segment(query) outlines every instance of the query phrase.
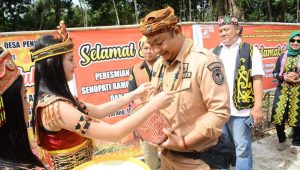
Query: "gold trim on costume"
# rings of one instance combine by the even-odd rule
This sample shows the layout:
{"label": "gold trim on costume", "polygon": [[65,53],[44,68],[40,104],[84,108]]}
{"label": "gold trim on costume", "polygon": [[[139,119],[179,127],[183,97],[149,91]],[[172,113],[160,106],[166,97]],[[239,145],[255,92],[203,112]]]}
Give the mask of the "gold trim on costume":
{"label": "gold trim on costume", "polygon": [[12,85],[19,76],[20,74],[19,70],[14,62],[10,53],[8,50],[1,46],[0,47],[0,129],[6,122],[6,114],[5,110],[2,96],[5,91]]}
{"label": "gold trim on costume", "polygon": [[45,152],[41,152],[41,157],[45,163],[49,166],[49,169],[60,170],[69,170],[73,168],[91,160],[92,160],[93,154],[93,144],[92,140],[88,139],[86,139],[83,143],[79,145],[72,148],[63,150],[50,151],[40,148]]}
{"label": "gold trim on costume", "polygon": [[77,151],[82,148],[86,147],[86,144],[87,146],[90,142],[89,140],[85,140],[84,142],[79,145],[68,149],[60,150],[48,151],[48,153],[52,155],[61,154],[69,154]]}
{"label": "gold trim on costume", "polygon": [[64,21],[61,21],[60,24],[58,32],[59,35],[58,38],[62,39],[63,42],[46,47],[32,53],[31,54],[31,58],[32,62],[37,61],[38,61],[51,57],[59,55],[68,53],[73,51],[73,44],[71,40],[68,32],[66,32],[66,27]]}
{"label": "gold trim on costume", "polygon": [[113,162],[117,164],[121,162],[130,162],[136,165],[144,170],[150,170],[150,167],[149,167],[142,161],[136,158],[129,158],[121,156],[114,156],[110,157],[104,157],[106,158],[100,157],[96,157],[90,161],[83,164],[79,166],[74,168],[73,170],[75,170],[90,169],[88,168],[96,164],[103,165],[107,164],[105,163]]}
{"label": "gold trim on costume", "polygon": [[4,105],[2,96],[0,96],[0,126],[1,128],[3,124],[4,125],[6,122],[6,117]]}
{"label": "gold trim on costume", "polygon": [[0,48],[0,95],[2,95],[10,86],[16,80],[20,74],[19,70],[13,60],[9,51],[3,47],[1,45]]}

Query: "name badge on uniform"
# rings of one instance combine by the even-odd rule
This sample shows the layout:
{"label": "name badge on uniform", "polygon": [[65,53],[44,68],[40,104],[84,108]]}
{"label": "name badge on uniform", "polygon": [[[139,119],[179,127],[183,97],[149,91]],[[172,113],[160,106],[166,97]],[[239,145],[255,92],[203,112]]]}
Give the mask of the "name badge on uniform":
{"label": "name badge on uniform", "polygon": [[224,82],[225,77],[224,76],[223,72],[221,70],[222,64],[219,62],[214,62],[210,64],[206,67],[211,71],[212,71],[212,77],[215,83],[219,85],[222,85]]}
{"label": "name badge on uniform", "polygon": [[[189,63],[183,63],[183,78],[191,78],[192,72],[187,71],[190,69],[188,69],[189,67]],[[178,79],[178,76],[180,75],[176,75],[176,79]]]}
{"label": "name badge on uniform", "polygon": [[156,76],[156,72],[154,72],[156,71],[152,72],[152,77],[155,77]]}
{"label": "name badge on uniform", "polygon": [[188,69],[189,63],[183,63],[183,72],[188,72]]}

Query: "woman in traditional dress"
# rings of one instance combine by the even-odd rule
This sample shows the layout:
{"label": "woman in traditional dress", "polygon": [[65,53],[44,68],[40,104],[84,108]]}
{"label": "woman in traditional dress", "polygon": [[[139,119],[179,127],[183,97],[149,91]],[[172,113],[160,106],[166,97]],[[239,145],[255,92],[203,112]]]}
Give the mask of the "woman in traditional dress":
{"label": "woman in traditional dress", "polygon": [[273,72],[274,77],[278,80],[278,85],[276,90],[275,95],[272,112],[272,123],[275,124],[276,129],[279,143],[277,145],[277,149],[280,151],[284,150],[288,145],[286,141],[285,126],[286,121],[289,126],[293,127],[294,133],[293,132],[291,152],[296,154],[300,152],[300,59],[299,61],[300,53],[300,32],[296,31],[290,35],[287,47],[287,51],[280,55],[276,63],[275,68]]}
{"label": "woman in traditional dress", "polygon": [[150,83],[143,84],[137,89],[116,100],[105,103],[101,105],[94,105],[82,102],[77,98],[73,97],[68,86],[67,82],[73,79],[74,66],[73,53],[73,44],[63,22],[61,23],[60,37],[57,39],[52,36],[44,36],[36,41],[35,47],[32,52],[32,60],[35,61],[35,98],[34,102],[35,114],[35,128],[37,136],[38,145],[43,148],[43,159],[51,169],[70,169],[92,159],[92,154],[93,148],[91,139],[116,142],[132,132],[147,119],[147,117],[159,109],[165,107],[171,103],[173,99],[173,92],[162,92],[154,97],[139,110],[134,114],[114,124],[109,124],[100,120],[126,106],[133,100],[142,96],[148,90],[152,88]]}
{"label": "woman in traditional dress", "polygon": [[44,166],[38,158],[34,154],[31,149],[26,125],[28,121],[29,109],[30,105],[26,99],[26,90],[23,82],[23,78],[20,73],[17,67],[12,59],[10,54],[7,50],[0,46],[0,169],[44,169]]}

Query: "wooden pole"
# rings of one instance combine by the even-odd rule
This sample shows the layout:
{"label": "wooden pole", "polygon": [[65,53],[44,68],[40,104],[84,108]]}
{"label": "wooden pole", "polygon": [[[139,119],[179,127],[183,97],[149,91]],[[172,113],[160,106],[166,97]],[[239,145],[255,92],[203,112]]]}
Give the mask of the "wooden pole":
{"label": "wooden pole", "polygon": [[299,0],[297,0],[297,22],[299,22]]}
{"label": "wooden pole", "polygon": [[191,10],[191,0],[189,0],[189,21],[192,21]]}
{"label": "wooden pole", "polygon": [[117,25],[120,25],[120,23],[117,10],[115,3],[115,2],[116,1],[112,0],[114,8],[117,21]]}
{"label": "wooden pole", "polygon": [[136,23],[137,24],[139,24],[138,17],[137,4],[136,0],[134,0],[135,13]]}

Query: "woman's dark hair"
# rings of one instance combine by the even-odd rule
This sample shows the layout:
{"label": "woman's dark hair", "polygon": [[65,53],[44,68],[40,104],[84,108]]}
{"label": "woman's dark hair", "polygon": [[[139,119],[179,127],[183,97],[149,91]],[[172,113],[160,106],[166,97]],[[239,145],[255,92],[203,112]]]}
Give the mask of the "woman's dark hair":
{"label": "woman's dark hair", "polygon": [[[64,70],[63,65],[63,55],[57,55],[35,62],[35,90],[33,110],[35,109],[40,98],[43,94],[51,94],[62,97],[66,98],[76,106],[77,106],[80,111],[84,112],[84,110],[76,101],[71,93],[66,79]],[[37,40],[34,48],[32,52],[34,52],[43,48],[56,44],[61,43],[61,40],[55,39],[53,35],[44,36]],[[35,120],[33,123],[34,127],[36,123],[36,115],[34,110],[33,116]]]}
{"label": "woman's dark hair", "polygon": [[34,154],[31,149],[29,140],[28,135],[26,123],[24,118],[23,101],[22,103],[21,89],[23,85],[23,77],[20,75],[8,89],[3,93],[2,97],[5,111],[6,115],[6,122],[0,129],[0,159],[6,161],[10,161],[16,163],[29,164],[35,166],[43,167],[43,165],[40,161]]}

